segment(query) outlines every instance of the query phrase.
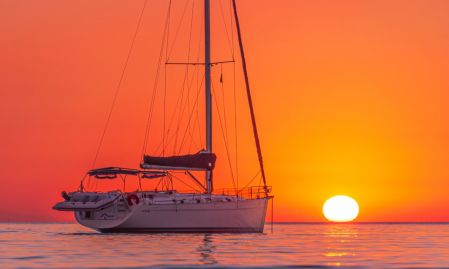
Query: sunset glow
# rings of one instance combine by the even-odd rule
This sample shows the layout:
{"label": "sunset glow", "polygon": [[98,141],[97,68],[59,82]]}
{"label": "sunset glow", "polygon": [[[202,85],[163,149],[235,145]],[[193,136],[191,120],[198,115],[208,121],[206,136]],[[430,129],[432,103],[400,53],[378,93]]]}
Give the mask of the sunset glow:
{"label": "sunset glow", "polygon": [[[394,1],[348,1],[246,0],[238,2],[242,34],[267,183],[273,186],[275,222],[314,222],[327,221],[322,212],[324,201],[341,192],[355,199],[363,211],[356,221],[449,222],[447,191],[449,184],[448,154],[449,150],[449,66],[449,1],[400,0]],[[144,2],[111,0],[71,1],[40,0],[36,1],[0,1],[0,35],[2,39],[0,53],[0,118],[2,129],[0,133],[2,200],[15,202],[1,210],[0,221],[75,221],[72,213],[57,213],[50,208],[61,199],[60,192],[76,189],[85,174],[92,166],[130,49]],[[168,3],[164,1],[149,1],[141,22],[95,167],[115,166],[137,168],[141,157]],[[223,1],[223,13],[218,1],[211,1],[212,61],[236,60],[237,124],[227,122],[231,156],[238,155],[239,165],[234,175],[239,188],[249,183],[260,169],[253,136],[235,32],[231,33],[230,4]],[[203,7],[199,2],[185,11],[187,0],[173,1],[168,45],[176,41],[170,61],[185,62],[190,38],[190,13],[195,15],[194,25],[201,23]],[[233,187],[218,115],[214,99],[214,151],[218,157],[214,175],[214,188]],[[212,66],[212,82],[220,105],[223,91],[233,104],[233,63],[223,64],[223,84],[220,65]],[[167,80],[162,67],[158,87],[167,83],[167,111],[176,105],[177,97],[170,90],[183,84],[184,67],[170,65]],[[149,152],[153,153],[159,144],[164,124],[162,114],[155,114],[152,127]],[[191,61],[196,61],[201,34],[199,26],[192,32]],[[97,187],[122,188],[122,182],[102,181]],[[236,154],[233,129],[247,136],[240,138]],[[142,182],[143,188],[154,189],[158,182],[147,180]],[[164,110],[162,93],[156,101],[156,112]],[[126,190],[138,189],[138,181],[130,178]],[[229,119],[234,119],[233,105],[225,108]],[[32,201],[17,198],[19,192],[21,197],[41,197]],[[178,25],[184,13],[184,22],[178,33]],[[202,83],[200,77],[193,79],[193,85]],[[187,188],[180,182],[178,189]],[[165,122],[169,126],[171,113]],[[270,206],[266,215],[272,216]],[[189,74],[196,72],[192,65]],[[260,184],[257,177],[252,183]]]}

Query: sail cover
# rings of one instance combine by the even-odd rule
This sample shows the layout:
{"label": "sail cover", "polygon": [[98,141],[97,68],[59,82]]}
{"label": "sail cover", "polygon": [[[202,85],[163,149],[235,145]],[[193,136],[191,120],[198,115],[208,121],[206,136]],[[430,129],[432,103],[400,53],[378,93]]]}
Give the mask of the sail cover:
{"label": "sail cover", "polygon": [[152,156],[144,155],[144,164],[152,166],[157,166],[178,168],[180,167],[185,168],[202,169],[210,171],[214,169],[217,156],[213,153],[199,153],[201,152],[195,154],[178,156],[162,157],[156,157]]}

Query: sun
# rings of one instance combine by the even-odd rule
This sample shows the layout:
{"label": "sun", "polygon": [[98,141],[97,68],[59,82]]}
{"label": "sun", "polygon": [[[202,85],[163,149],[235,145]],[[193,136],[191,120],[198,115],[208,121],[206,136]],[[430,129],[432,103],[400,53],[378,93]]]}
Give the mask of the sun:
{"label": "sun", "polygon": [[359,206],[355,200],[347,196],[340,195],[331,198],[326,201],[323,207],[323,212],[326,218],[331,221],[338,222],[345,222],[354,220],[357,216],[359,212]]}

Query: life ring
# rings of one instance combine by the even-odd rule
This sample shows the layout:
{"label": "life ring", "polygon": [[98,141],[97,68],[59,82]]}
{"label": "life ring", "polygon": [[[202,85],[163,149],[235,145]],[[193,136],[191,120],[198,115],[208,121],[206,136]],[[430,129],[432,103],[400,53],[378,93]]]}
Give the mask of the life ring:
{"label": "life ring", "polygon": [[130,194],[129,196],[128,194],[127,201],[129,205],[133,205],[132,201],[133,197],[136,201],[136,205],[139,204],[139,197],[135,194]]}

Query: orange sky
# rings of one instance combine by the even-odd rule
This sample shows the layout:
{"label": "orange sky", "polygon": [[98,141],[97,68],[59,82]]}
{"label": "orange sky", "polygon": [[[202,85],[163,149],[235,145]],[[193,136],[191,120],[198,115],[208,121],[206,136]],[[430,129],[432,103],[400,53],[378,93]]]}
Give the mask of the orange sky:
{"label": "orange sky", "polygon": [[[449,79],[449,1],[297,1],[237,0],[254,104],[268,182],[274,189],[275,221],[326,221],[321,211],[325,200],[336,195],[346,195],[355,199],[360,207],[359,221],[449,221],[448,205],[449,171],[447,167],[449,147]],[[0,115],[0,179],[2,186],[0,221],[74,221],[72,214],[53,211],[51,207],[60,200],[60,191],[73,191],[92,164],[144,2],[108,0],[96,1],[0,1]],[[147,115],[168,1],[149,0],[147,5],[96,167],[107,166],[137,167],[141,153]],[[212,61],[223,61],[231,57],[217,1],[212,0]],[[250,133],[240,141],[239,158],[246,161],[239,165],[240,181],[247,182],[257,170],[254,143]],[[238,67],[239,100],[239,131],[251,130],[240,69]],[[232,186],[225,176],[217,176],[228,167],[220,139],[213,141],[218,155],[216,186]],[[187,34],[182,30],[170,60],[182,60]],[[186,0],[174,1],[173,18],[181,14]],[[212,68],[214,86],[219,88],[220,66]],[[178,25],[174,18],[170,30],[172,39]],[[218,122],[214,121],[214,134],[221,138]],[[229,1],[222,0],[227,18],[229,14]],[[152,126],[161,128],[162,122],[159,117]],[[229,78],[224,76],[225,87],[229,87]]]}

